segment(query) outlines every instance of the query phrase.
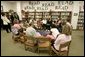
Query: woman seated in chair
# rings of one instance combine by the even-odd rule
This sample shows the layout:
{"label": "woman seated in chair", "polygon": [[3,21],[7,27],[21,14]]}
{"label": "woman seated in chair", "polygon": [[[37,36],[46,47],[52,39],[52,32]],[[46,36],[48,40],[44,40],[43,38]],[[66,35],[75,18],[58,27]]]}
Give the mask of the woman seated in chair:
{"label": "woman seated in chair", "polygon": [[[71,34],[72,30],[71,32],[72,28],[70,27],[68,27],[70,26],[66,24],[66,20],[63,20],[62,25],[63,23],[62,28],[62,34],[59,34],[54,42],[53,46],[55,50],[59,50],[60,44],[62,44],[66,42],[71,41]],[[61,51],[67,50],[67,47],[63,48],[62,47]]]}
{"label": "woman seated in chair", "polygon": [[50,38],[51,40],[51,45],[53,45],[55,40],[56,40],[56,37],[60,34],[58,30],[59,29],[53,28],[51,28],[50,32],[46,37],[46,38]]}
{"label": "woman seated in chair", "polygon": [[20,28],[21,30],[20,24],[19,26],[19,21],[18,20],[14,20],[14,25],[12,26],[12,30],[13,36],[12,36],[14,40],[18,40],[16,39],[19,38],[19,32],[18,32]]}
{"label": "woman seated in chair", "polygon": [[49,39],[55,40],[54,35],[53,37],[51,30],[50,33],[46,35],[46,38],[51,38]]}
{"label": "woman seated in chair", "polygon": [[20,24],[18,20],[14,20],[14,25],[12,26],[18,29],[22,29],[21,28]]}
{"label": "woman seated in chair", "polygon": [[31,36],[36,37],[41,36],[40,33],[39,33],[32,27],[32,23],[31,25],[30,23],[28,29],[27,27],[25,32],[27,36]]}

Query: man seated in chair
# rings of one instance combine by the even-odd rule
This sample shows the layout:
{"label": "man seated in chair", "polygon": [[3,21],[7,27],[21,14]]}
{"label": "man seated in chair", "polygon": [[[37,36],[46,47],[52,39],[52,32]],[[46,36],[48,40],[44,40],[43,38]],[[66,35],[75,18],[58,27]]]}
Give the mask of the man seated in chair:
{"label": "man seated in chair", "polygon": [[[68,27],[70,26],[65,23],[68,21],[64,20],[63,19],[62,25],[63,23],[62,28],[62,34],[59,34],[54,42],[53,46],[55,50],[59,51],[60,44],[62,44],[66,42],[71,41],[71,34],[72,30],[71,32],[72,28],[70,27]],[[61,51],[67,50],[67,47],[63,48],[62,47]]]}
{"label": "man seated in chair", "polygon": [[52,39],[51,40],[51,44],[53,45],[55,40],[56,40],[57,35],[59,35],[60,34],[57,28],[52,27],[49,34],[45,37],[48,38]]}

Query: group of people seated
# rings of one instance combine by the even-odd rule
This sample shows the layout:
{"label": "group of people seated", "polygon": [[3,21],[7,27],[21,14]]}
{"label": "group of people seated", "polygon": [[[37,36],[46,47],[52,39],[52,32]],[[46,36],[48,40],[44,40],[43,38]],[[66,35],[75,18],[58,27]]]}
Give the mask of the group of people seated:
{"label": "group of people seated", "polygon": [[[26,20],[20,21],[16,20],[14,21],[14,25],[12,27],[12,31],[14,35],[20,35],[18,34],[23,33],[27,35],[25,36],[39,37],[37,38],[42,37],[49,38],[53,40],[52,42],[52,46],[57,50],[59,50],[59,48],[60,44],[64,43],[68,41],[71,41],[72,27],[68,19],[66,20],[63,19],[63,20],[60,19],[52,21],[51,19],[47,19],[46,21],[46,19],[40,20],[36,20],[30,19],[28,23]],[[63,48],[62,51],[65,50],[67,50],[67,46],[66,48]],[[19,32],[22,28],[22,32],[19,33]],[[39,29],[41,30],[38,30]]]}

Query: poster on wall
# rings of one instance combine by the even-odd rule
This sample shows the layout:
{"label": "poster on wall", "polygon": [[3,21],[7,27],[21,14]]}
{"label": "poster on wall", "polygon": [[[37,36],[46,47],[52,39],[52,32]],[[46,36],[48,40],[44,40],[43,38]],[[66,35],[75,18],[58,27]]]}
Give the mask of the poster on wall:
{"label": "poster on wall", "polygon": [[79,13],[74,13],[74,16],[77,16],[78,14]]}

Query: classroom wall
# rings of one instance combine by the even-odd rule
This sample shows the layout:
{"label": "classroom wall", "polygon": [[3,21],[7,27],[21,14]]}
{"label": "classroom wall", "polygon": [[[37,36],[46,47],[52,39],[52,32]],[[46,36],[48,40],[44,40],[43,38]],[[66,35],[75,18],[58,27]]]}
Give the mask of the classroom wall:
{"label": "classroom wall", "polygon": [[12,10],[16,11],[16,3],[11,3],[7,1],[1,1],[1,5],[3,6],[3,11],[6,12],[7,12],[11,9],[14,9]]}
{"label": "classroom wall", "polygon": [[21,4],[18,0],[18,2],[16,2],[16,11],[19,16],[19,19],[22,20],[21,11]]}
{"label": "classroom wall", "polygon": [[[77,23],[78,19],[79,11],[84,11],[84,1],[33,1],[35,2],[31,1],[30,2],[28,1],[23,1],[13,2],[5,1],[1,1],[1,5],[3,6],[4,12],[6,12],[11,9],[12,9],[18,13],[19,13],[20,18],[21,20],[21,13],[20,12],[23,8],[23,11],[25,7],[26,9],[26,11],[35,11],[33,10],[40,11],[51,11],[49,10],[56,11],[71,11],[72,12],[72,16],[71,23],[73,27],[73,29],[76,29],[77,27]],[[76,12],[77,15],[76,16],[74,15]]]}
{"label": "classroom wall", "polygon": [[[73,29],[76,29],[77,27],[78,18],[79,14],[79,1],[74,1],[74,4],[72,12],[72,17],[71,22]],[[75,14],[76,14],[76,15],[75,16]]]}

